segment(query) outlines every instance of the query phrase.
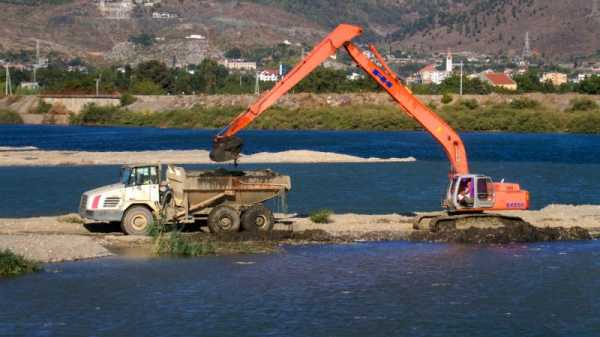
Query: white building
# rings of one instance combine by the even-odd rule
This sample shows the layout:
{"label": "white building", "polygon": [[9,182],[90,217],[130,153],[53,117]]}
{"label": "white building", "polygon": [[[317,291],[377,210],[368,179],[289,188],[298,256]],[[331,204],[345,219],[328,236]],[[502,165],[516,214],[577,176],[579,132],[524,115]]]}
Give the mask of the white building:
{"label": "white building", "polygon": [[265,69],[259,73],[259,80],[265,82],[274,82],[278,81],[279,77],[279,75],[277,71],[275,70],[269,70]]}
{"label": "white building", "polygon": [[226,59],[218,63],[222,65],[228,69],[232,70],[251,71],[256,70],[257,68],[256,62],[247,61],[242,59]]}

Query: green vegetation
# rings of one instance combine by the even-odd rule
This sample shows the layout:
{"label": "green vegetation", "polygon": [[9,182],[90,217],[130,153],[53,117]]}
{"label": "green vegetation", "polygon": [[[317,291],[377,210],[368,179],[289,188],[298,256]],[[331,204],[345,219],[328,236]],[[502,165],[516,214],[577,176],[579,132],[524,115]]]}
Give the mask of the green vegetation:
{"label": "green vegetation", "polygon": [[514,109],[522,110],[525,109],[534,109],[539,107],[541,105],[538,101],[531,99],[524,97],[526,98],[519,98],[515,99],[510,103],[510,107]]}
{"label": "green vegetation", "polygon": [[448,104],[452,102],[453,100],[453,99],[452,95],[448,94],[449,93],[444,93],[442,98],[441,101],[444,104]]}
{"label": "green vegetation", "polygon": [[334,212],[328,209],[319,209],[321,210],[317,210],[310,213],[309,217],[312,222],[322,224],[330,223],[331,221],[330,217],[333,213]]}
{"label": "green vegetation", "polygon": [[589,111],[598,110],[599,106],[596,102],[588,98],[575,98],[570,101],[570,106],[569,111]]}
{"label": "green vegetation", "polygon": [[[600,133],[600,108],[584,100],[572,103],[572,107],[565,111],[558,110],[553,106],[546,106],[534,100],[520,98],[508,103],[479,103],[474,99],[461,99],[434,109],[443,118],[456,129],[462,131],[556,132]],[[321,107],[295,109],[279,107],[270,108],[259,118],[251,124],[251,128],[258,129],[350,130],[379,130],[384,131],[407,130],[420,130],[419,126],[396,107],[392,105],[351,105],[353,106]],[[102,107],[91,105],[85,108],[80,115],[71,115],[71,123],[79,125],[115,125],[193,128],[223,128],[246,107],[202,107],[196,106],[190,109],[175,110],[155,113],[130,111],[116,107]]]}
{"label": "green vegetation", "polygon": [[139,45],[143,47],[149,47],[153,45],[155,41],[155,36],[151,34],[143,33],[141,33],[141,34],[129,37],[128,41],[135,44]]}
{"label": "green vegetation", "polygon": [[41,99],[39,99],[36,108],[29,112],[36,114],[46,114],[51,110],[52,106],[52,105],[47,103]]}
{"label": "green vegetation", "polygon": [[23,121],[20,115],[15,112],[7,110],[0,110],[0,124],[23,124]]}
{"label": "green vegetation", "polygon": [[39,264],[33,261],[28,260],[21,256],[15,254],[9,250],[2,250],[0,253],[0,278],[5,277],[11,277],[21,275],[26,273],[35,272],[41,270]]}
{"label": "green vegetation", "polygon": [[128,93],[124,93],[126,94],[121,95],[120,100],[120,105],[123,107],[130,105],[136,102],[137,100],[138,99],[134,96]]}

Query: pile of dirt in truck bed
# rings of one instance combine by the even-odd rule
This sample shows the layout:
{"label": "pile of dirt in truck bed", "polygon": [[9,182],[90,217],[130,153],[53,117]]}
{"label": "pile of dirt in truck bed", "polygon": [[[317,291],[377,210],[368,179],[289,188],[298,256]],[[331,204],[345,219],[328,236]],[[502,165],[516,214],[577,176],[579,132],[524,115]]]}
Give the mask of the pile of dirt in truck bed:
{"label": "pile of dirt in truck bed", "polygon": [[415,241],[423,241],[453,243],[476,244],[494,244],[523,243],[557,241],[582,240],[591,240],[592,238],[588,230],[577,226],[568,228],[560,227],[536,227],[525,222],[519,222],[496,228],[481,228],[471,227],[467,229],[443,229],[437,232],[425,231],[415,231],[410,234],[409,239]]}

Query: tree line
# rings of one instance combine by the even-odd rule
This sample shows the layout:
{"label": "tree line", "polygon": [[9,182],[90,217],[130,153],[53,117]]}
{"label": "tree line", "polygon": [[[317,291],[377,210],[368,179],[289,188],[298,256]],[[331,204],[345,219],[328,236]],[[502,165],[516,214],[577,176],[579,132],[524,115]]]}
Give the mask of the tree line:
{"label": "tree line", "polygon": [[[68,66],[81,66],[80,62],[73,61],[68,64],[52,64],[47,68],[37,70],[37,78],[43,94],[95,94],[97,82],[100,94],[167,95],[218,94],[247,94],[255,92],[256,77],[254,73],[232,72],[212,59],[206,59],[198,65],[193,65],[183,69],[168,68],[165,64],[157,61],[143,62],[134,67],[128,66],[120,68],[115,66],[106,68],[90,68],[86,71],[67,71]],[[380,91],[379,87],[368,75],[352,81],[348,77],[348,70],[319,67],[292,90],[296,92],[329,93],[375,92]],[[600,94],[600,76],[591,76],[578,83],[567,83],[557,87],[548,82],[541,82],[539,72],[535,69],[514,77],[519,89],[516,93],[538,92],[547,93],[555,93],[576,92],[584,94]],[[410,88],[417,94],[436,94],[459,93],[461,78],[456,74],[447,78],[440,85],[430,84],[426,85],[414,84]],[[500,88],[495,88],[477,78],[472,79],[465,76],[462,81],[463,94],[489,94],[493,92],[512,93]],[[32,71],[11,70],[11,81],[13,85],[32,80]],[[274,82],[260,82],[261,92],[274,86]],[[0,89],[4,90],[5,76],[3,71],[0,75]]]}

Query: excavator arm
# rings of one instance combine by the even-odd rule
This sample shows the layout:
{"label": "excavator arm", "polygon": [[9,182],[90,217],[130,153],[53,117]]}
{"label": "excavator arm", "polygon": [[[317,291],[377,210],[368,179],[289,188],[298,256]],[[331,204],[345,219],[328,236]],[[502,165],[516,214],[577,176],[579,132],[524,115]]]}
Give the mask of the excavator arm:
{"label": "excavator arm", "polygon": [[406,113],[420,124],[426,130],[442,145],[451,164],[450,175],[465,174],[469,172],[466,152],[463,142],[455,131],[442,119],[414,96],[400,81],[394,73],[387,65],[376,49],[370,45],[370,49],[381,64],[381,68],[364,55],[361,50],[349,41],[362,34],[362,28],[342,23],[312,50],[310,54],[297,65],[280,81],[269,91],[264,94],[244,112],[238,116],[222,131],[214,139],[210,157],[213,161],[220,162],[238,159],[243,144],[242,140],[235,135],[249,124],[267,109],[274,104],[277,99],[285,94],[299,82],[343,46],[348,52],[357,65],[373,78],[403,109]]}
{"label": "excavator arm", "polygon": [[356,64],[377,82],[403,109],[409,116],[415,120],[437,140],[442,145],[451,164],[450,176],[469,173],[466,150],[464,144],[459,136],[453,128],[412,94],[409,89],[405,87],[387,65],[381,56],[373,46],[370,46],[371,51],[383,68],[379,67],[366,56],[357,46],[348,41],[344,46],[347,51]]}
{"label": "excavator arm", "polygon": [[341,24],[333,31],[321,42],[297,65],[280,81],[269,91],[264,94],[244,112],[239,115],[221,132],[215,137],[210,155],[211,160],[218,162],[236,160],[240,153],[243,143],[238,137],[235,137],[236,133],[243,129],[261,114],[275,103],[277,99],[284,95],[292,88],[315,69],[333,55],[347,42],[360,35],[363,30],[359,27],[345,24]]}

